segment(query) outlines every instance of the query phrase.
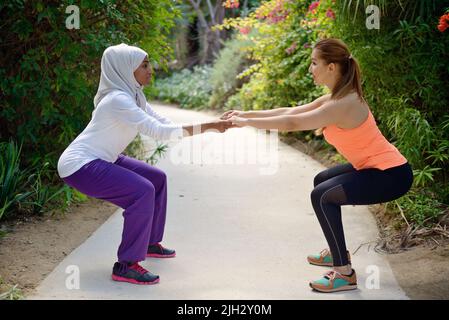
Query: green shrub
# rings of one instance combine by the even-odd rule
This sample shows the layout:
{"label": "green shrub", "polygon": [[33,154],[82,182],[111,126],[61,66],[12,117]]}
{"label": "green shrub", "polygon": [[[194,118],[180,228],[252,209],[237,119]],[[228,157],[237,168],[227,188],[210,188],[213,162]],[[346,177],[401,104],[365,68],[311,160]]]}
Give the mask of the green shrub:
{"label": "green shrub", "polygon": [[[278,107],[292,106],[309,102],[324,93],[323,89],[314,85],[313,80],[308,71],[310,64],[311,47],[318,37],[329,34],[332,19],[326,17],[327,6],[332,6],[331,1],[324,0],[326,7],[320,7],[313,13],[308,11],[308,3],[304,1],[289,2],[285,1],[268,1],[262,4],[260,8],[244,19],[228,19],[221,28],[235,28],[241,30],[245,28],[251,28],[251,33],[239,36],[253,43],[246,48],[249,57],[257,62],[249,67],[240,75],[250,77],[249,82],[244,84],[237,94],[242,110],[251,110],[270,109]],[[237,105],[234,98],[233,104]],[[231,107],[227,103],[227,108]]]}
{"label": "green shrub", "polygon": [[213,65],[211,76],[212,93],[209,106],[215,108],[222,108],[224,103],[227,99],[229,97],[235,93],[238,88],[240,88],[244,81],[245,80],[238,77],[238,76],[250,63],[245,57],[244,48],[248,46],[250,42],[244,39],[233,38],[225,43]]}
{"label": "green shrub", "polygon": [[[163,66],[171,52],[167,39],[175,17],[179,15],[175,2],[168,0],[130,0],[120,1],[110,0],[100,1],[88,0],[80,2],[43,0],[39,1],[3,1],[0,5],[0,19],[2,23],[0,30],[0,43],[2,50],[0,57],[0,143],[6,143],[10,138],[22,142],[19,155],[10,155],[20,149],[10,146],[7,154],[2,153],[3,169],[0,201],[0,217],[11,213],[19,207],[39,214],[51,203],[60,203],[64,209],[74,200],[82,199],[81,194],[61,186],[61,181],[56,174],[56,164],[60,154],[88,123],[93,109],[93,99],[98,85],[101,55],[106,47],[123,42],[138,46],[147,51],[151,60]],[[78,5],[80,10],[80,29],[65,29],[65,20],[69,15],[65,13],[66,7],[72,4]]]}
{"label": "green shrub", "polygon": [[417,224],[420,226],[428,226],[434,224],[443,213],[446,206],[436,199],[436,195],[427,189],[413,189],[404,196],[388,204],[391,208],[399,214],[402,211],[407,220]]}
{"label": "green shrub", "polygon": [[206,66],[197,66],[191,71],[187,69],[184,69],[180,72],[174,73],[169,77],[156,80],[153,87],[151,97],[162,101],[179,103],[182,108],[196,108],[200,109],[207,108],[212,91],[212,88],[210,80],[212,69],[210,66],[204,65]]}
{"label": "green shrub", "polygon": [[[98,85],[100,61],[103,50],[108,46],[122,42],[139,45],[148,52],[150,59],[161,62],[170,50],[164,38],[173,24],[173,19],[176,15],[173,2],[168,0],[109,1],[84,1],[80,4],[70,1],[58,2],[46,0],[44,1],[13,1],[2,3],[0,7],[2,52],[0,59],[0,86],[2,97],[0,101],[0,140],[6,140],[11,137],[23,142],[24,160],[32,162],[37,158],[49,156],[56,159],[62,151],[85,126],[90,118],[93,106],[93,99]],[[77,4],[80,8],[80,29],[69,30],[65,28],[66,8],[70,4]]]}

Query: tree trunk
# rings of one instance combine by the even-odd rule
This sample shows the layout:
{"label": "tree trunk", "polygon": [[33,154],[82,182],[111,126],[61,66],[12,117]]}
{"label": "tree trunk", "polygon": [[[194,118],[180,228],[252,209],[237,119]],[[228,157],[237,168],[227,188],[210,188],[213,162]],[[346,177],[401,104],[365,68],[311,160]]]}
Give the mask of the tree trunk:
{"label": "tree trunk", "polygon": [[206,0],[209,13],[210,21],[207,21],[201,5],[202,0],[188,0],[197,14],[198,20],[198,24],[200,48],[200,59],[199,57],[200,64],[204,64],[211,63],[221,48],[221,40],[224,33],[218,30],[214,31],[211,30],[212,26],[222,23],[224,18],[224,9],[221,0],[216,0],[215,7],[212,4],[211,0]]}

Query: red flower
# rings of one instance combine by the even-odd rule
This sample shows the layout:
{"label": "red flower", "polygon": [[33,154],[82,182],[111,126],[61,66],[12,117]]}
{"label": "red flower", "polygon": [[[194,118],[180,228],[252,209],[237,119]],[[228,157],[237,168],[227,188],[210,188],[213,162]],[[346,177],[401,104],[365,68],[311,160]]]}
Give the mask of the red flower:
{"label": "red flower", "polygon": [[309,11],[313,11],[314,10],[319,6],[320,2],[321,1],[314,1],[314,3],[313,1],[309,7]]}
{"label": "red flower", "polygon": [[444,32],[445,30],[449,28],[449,13],[446,14],[440,17],[439,23],[438,27],[437,27],[440,32]]}
{"label": "red flower", "polygon": [[446,13],[440,17],[440,23],[438,25],[438,31],[439,29],[441,33],[442,32],[446,31],[447,28],[449,28],[449,13]]}

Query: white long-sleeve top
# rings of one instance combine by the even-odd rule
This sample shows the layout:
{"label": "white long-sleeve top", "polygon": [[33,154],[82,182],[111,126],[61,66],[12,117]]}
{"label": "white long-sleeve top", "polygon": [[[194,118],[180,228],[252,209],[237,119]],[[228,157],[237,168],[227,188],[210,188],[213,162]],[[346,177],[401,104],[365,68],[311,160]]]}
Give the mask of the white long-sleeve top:
{"label": "white long-sleeve top", "polygon": [[152,137],[158,140],[180,140],[183,136],[183,132],[182,125],[175,124],[168,119],[160,115],[153,110],[147,102],[145,111],[140,108],[129,94],[117,90],[110,93],[105,96],[93,111],[91,120],[86,127],[65,150],[60,156],[57,167],[58,173],[61,178],[67,177],[74,173],[86,164],[95,159],[101,159],[112,163],[116,161],[120,153],[131,143],[138,133]]}

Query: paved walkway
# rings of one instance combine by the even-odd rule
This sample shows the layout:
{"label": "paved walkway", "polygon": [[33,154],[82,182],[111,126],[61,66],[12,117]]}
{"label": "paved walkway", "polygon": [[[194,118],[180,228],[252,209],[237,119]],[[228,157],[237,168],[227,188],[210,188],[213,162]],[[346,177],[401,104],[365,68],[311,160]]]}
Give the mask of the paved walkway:
{"label": "paved walkway", "polygon": [[[313,177],[325,167],[291,147],[250,128],[228,130],[225,134],[212,133],[186,138],[179,144],[173,146],[158,164],[168,175],[168,213],[164,244],[177,250],[177,257],[173,259],[148,259],[141,264],[161,277],[161,283],[151,286],[139,286],[111,281],[110,276],[121,234],[123,220],[120,209],[86,241],[69,255],[38,287],[28,299],[408,299],[396,281],[385,257],[374,252],[372,245],[363,245],[353,257],[353,265],[358,273],[359,289],[351,292],[328,294],[313,293],[307,282],[320,276],[328,269],[309,265],[304,258],[310,253],[318,252],[327,245],[310,203],[310,193],[313,187]],[[348,246],[352,253],[362,244],[375,241],[377,237],[376,222],[365,206],[344,206],[343,217]],[[154,104],[155,110],[179,123],[199,122],[213,118],[205,113],[185,110]],[[75,279],[79,269],[79,290]]]}

